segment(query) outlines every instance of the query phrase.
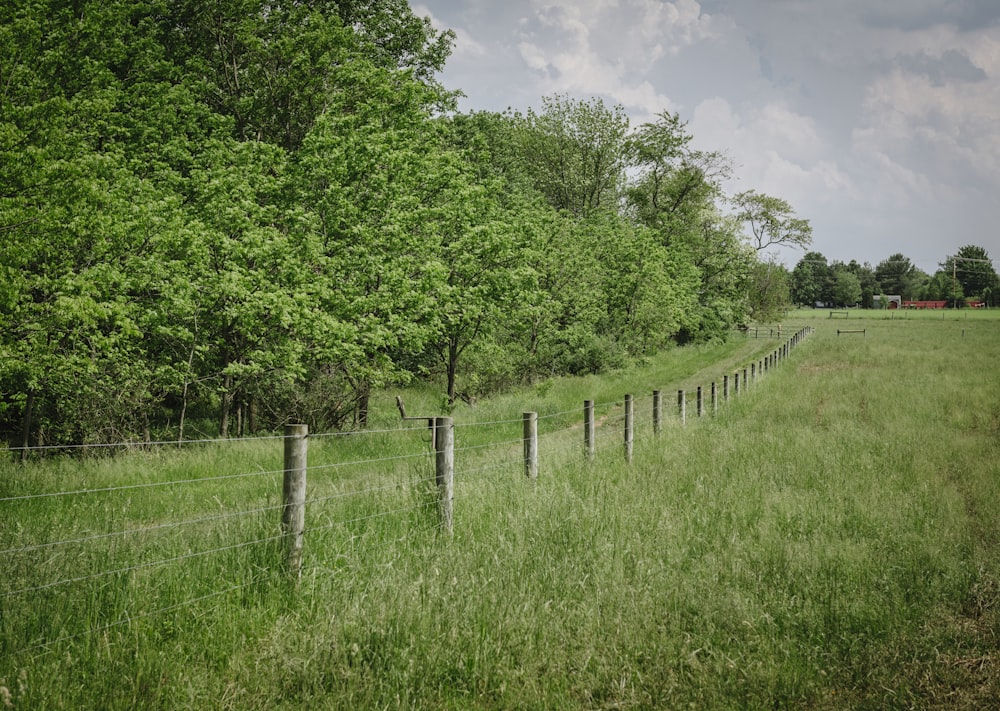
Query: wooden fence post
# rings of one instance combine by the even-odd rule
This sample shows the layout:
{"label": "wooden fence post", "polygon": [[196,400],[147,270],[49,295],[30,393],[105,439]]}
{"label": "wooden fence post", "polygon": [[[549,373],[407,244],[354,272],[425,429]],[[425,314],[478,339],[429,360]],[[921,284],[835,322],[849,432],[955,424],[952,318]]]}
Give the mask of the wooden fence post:
{"label": "wooden fence post", "polygon": [[624,443],[625,459],[627,464],[631,464],[633,452],[634,432],[634,403],[632,394],[626,394],[624,404],[625,414],[624,437]]}
{"label": "wooden fence post", "polygon": [[734,373],[734,396],[738,396],[740,392],[740,374],[738,370]]}
{"label": "wooden fence post", "polygon": [[696,391],[696,401],[697,415],[699,418],[703,417],[705,411],[704,404],[703,387],[699,385]]}
{"label": "wooden fence post", "polygon": [[718,407],[719,405],[718,400],[717,383],[713,380],[711,384],[711,400],[712,412],[713,416],[718,415]]}
{"label": "wooden fence post", "polygon": [[751,382],[755,381],[757,377],[757,371],[755,363],[751,363],[750,370],[750,378]]}
{"label": "wooden fence post", "polygon": [[686,423],[686,394],[684,390],[678,390],[678,412],[680,420],[682,425]]}
{"label": "wooden fence post", "polygon": [[660,434],[662,427],[662,392],[659,390],[653,390],[653,428],[654,434]]}
{"label": "wooden fence post", "polygon": [[537,479],[538,471],[538,416],[537,412],[525,412],[523,415],[523,434],[525,475],[531,480]]}
{"label": "wooden fence post", "polygon": [[442,526],[447,533],[451,534],[453,529],[454,470],[454,431],[452,417],[435,417],[434,422],[434,434],[436,474],[436,482],[439,490],[440,510]]}
{"label": "wooden fence post", "polygon": [[308,426],[304,424],[291,424],[284,427],[284,456],[283,503],[281,525],[284,542],[286,566],[291,576],[297,580],[301,577],[302,555],[304,540]]}
{"label": "wooden fence post", "polygon": [[594,400],[584,400],[584,441],[586,457],[588,461],[592,461],[595,455],[594,422]]}
{"label": "wooden fence post", "polygon": [[729,376],[724,374],[723,379],[723,402],[728,402],[729,398]]}

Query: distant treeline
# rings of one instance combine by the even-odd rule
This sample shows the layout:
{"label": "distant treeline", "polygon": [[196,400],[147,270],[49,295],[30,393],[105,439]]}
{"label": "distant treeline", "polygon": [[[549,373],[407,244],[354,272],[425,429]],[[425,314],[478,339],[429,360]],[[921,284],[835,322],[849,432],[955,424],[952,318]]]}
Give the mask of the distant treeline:
{"label": "distant treeline", "polygon": [[973,245],[967,245],[945,259],[933,276],[918,268],[904,254],[896,253],[883,260],[874,269],[869,263],[859,264],[855,259],[848,263],[836,261],[829,263],[821,253],[809,252],[801,258],[791,273],[791,291],[793,302],[804,305],[825,304],[837,306],[859,305],[865,308],[877,308],[889,302],[879,297],[888,295],[899,296],[902,301],[941,301],[950,307],[961,307],[972,301],[988,306],[996,306],[1000,300],[1000,280],[986,249]]}
{"label": "distant treeline", "polygon": [[727,197],[720,186],[732,167],[718,154],[692,150],[685,124],[672,113],[633,129],[621,108],[558,96],[542,99],[540,111],[462,114],[437,80],[455,35],[435,30],[402,0],[323,1],[195,0],[13,1],[0,6],[0,439],[13,446],[185,438],[195,421],[223,437],[258,432],[297,420],[316,430],[363,426],[372,389],[428,377],[442,383],[444,401],[554,374],[597,372],[667,345],[721,337],[735,325],[777,314],[789,303],[788,271],[758,256],[771,244],[809,245],[810,228],[785,201],[753,191]]}

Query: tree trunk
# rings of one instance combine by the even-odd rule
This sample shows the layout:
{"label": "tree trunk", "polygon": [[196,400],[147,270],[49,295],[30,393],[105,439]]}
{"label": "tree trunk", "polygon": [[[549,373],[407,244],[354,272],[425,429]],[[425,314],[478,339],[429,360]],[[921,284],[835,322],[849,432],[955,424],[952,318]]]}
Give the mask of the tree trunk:
{"label": "tree trunk", "polygon": [[231,411],[233,398],[232,391],[232,386],[233,380],[231,375],[228,374],[224,376],[223,391],[221,396],[220,411],[220,421],[219,436],[224,439],[228,438],[230,413]]}
{"label": "tree trunk", "polygon": [[356,417],[359,429],[366,429],[368,425],[369,404],[371,391],[371,384],[367,381],[363,381],[359,386],[359,392],[357,402]]}
{"label": "tree trunk", "polygon": [[450,341],[448,349],[447,374],[447,394],[449,406],[454,405],[456,398],[456,381],[457,365],[459,357],[459,350],[457,345],[454,341]]}
{"label": "tree trunk", "polygon": [[256,398],[252,397],[249,401],[247,406],[248,410],[247,417],[247,430],[249,435],[254,436],[257,430],[258,410],[258,406]]}
{"label": "tree trunk", "polygon": [[21,443],[22,448],[21,453],[21,458],[22,462],[27,460],[28,456],[28,449],[30,438],[30,430],[33,413],[35,397],[35,393],[33,389],[29,389],[27,395],[22,424]]}

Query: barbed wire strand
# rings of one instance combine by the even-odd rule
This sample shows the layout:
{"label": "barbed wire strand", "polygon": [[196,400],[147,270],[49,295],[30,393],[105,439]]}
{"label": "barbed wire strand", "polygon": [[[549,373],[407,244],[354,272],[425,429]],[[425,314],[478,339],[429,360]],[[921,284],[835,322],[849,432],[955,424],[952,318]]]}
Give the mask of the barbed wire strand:
{"label": "barbed wire strand", "polygon": [[524,438],[519,438],[517,439],[507,440],[479,445],[474,445],[463,447],[456,447],[454,451],[456,455],[460,453],[467,452],[479,451],[493,447],[508,446],[522,443]]}
{"label": "barbed wire strand", "polygon": [[352,430],[325,432],[311,433],[307,434],[307,438],[348,437],[357,437],[363,435],[388,434],[392,434],[404,432],[423,432],[429,428],[425,425],[417,425],[413,426],[403,425],[399,427],[376,430]]}
{"label": "barbed wire strand", "polygon": [[357,460],[320,465],[314,465],[306,467],[306,471],[315,471],[353,466],[359,466],[367,464],[371,464],[408,459],[423,458],[430,456],[433,452],[421,452],[417,453],[380,458],[361,460]]}
{"label": "barbed wire strand", "polygon": [[[120,448],[175,447],[198,444],[232,444],[289,439],[298,437],[298,435],[263,435],[251,437],[212,438],[181,440],[159,440],[151,441],[137,440],[114,442],[81,443],[23,446],[8,447],[3,451],[21,452],[87,449]],[[401,427],[376,430],[349,430],[337,432],[320,432],[306,434],[308,438],[341,437],[394,433],[425,430],[427,426],[401,426]]]}
{"label": "barbed wire strand", "polygon": [[436,480],[436,475],[435,476],[418,479],[411,482],[398,482],[378,487],[373,487],[366,489],[343,492],[326,496],[308,499],[304,502],[307,504],[313,504],[370,493],[375,493],[397,489],[404,485],[415,486]]}
{"label": "barbed wire strand", "polygon": [[12,597],[18,595],[40,591],[74,583],[82,582],[112,575],[146,569],[221,552],[243,548],[258,544],[284,539],[284,533],[269,537],[216,548],[208,550],[192,552],[169,558],[137,564],[118,569],[101,572],[79,577],[61,580],[41,585],[0,593],[0,598]]}
{"label": "barbed wire strand", "polygon": [[182,480],[171,480],[163,482],[148,482],[140,484],[125,485],[116,487],[108,487],[58,492],[51,492],[0,498],[0,503],[43,498],[50,498],[66,496],[103,493],[178,485],[200,483],[242,478],[280,474],[285,471],[281,470],[265,470]]}
{"label": "barbed wire strand", "polygon": [[480,422],[458,423],[454,424],[455,429],[467,429],[477,427],[483,427],[500,425],[515,424],[522,422],[522,418],[518,418],[516,419],[503,420]]}
{"label": "barbed wire strand", "polygon": [[383,511],[350,519],[340,520],[319,526],[311,527],[304,529],[303,535],[307,533],[330,529],[355,523],[372,520],[404,512],[438,505],[438,501],[429,501],[387,511]]}
{"label": "barbed wire strand", "polygon": [[135,534],[142,534],[170,528],[175,528],[203,523],[280,510],[284,508],[284,503],[272,506],[250,510],[245,510],[220,514],[214,514],[209,516],[177,522],[172,522],[97,534],[74,539],[69,539],[0,550],[0,555],[29,552],[36,550],[117,537],[122,537]]}

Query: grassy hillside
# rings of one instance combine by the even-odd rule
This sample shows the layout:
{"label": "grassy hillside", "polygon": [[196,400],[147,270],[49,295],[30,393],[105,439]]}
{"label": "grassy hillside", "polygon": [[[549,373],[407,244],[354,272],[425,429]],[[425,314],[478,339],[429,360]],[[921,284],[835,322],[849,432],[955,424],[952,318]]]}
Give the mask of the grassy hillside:
{"label": "grassy hillside", "polygon": [[[996,375],[1000,320],[988,313],[852,313],[846,322],[809,310],[782,323],[785,336],[807,324],[817,329],[787,360],[710,416],[680,425],[673,414],[677,388],[692,390],[761,358],[781,341],[742,338],[724,346],[678,350],[609,378],[546,381],[527,391],[456,411],[456,492],[454,534],[439,530],[427,432],[419,421],[402,431],[389,393],[378,403],[372,433],[311,439],[305,566],[299,585],[289,584],[280,566],[281,442],[269,440],[17,465],[0,469],[0,687],[13,708],[681,708],[984,708],[1000,704],[997,633],[1000,622],[1000,379]],[[520,463],[520,412],[539,411],[541,470],[536,482],[525,480]],[[637,437],[632,465],[622,458],[621,399],[627,391],[636,395]],[[597,456],[590,464],[582,456],[581,403],[586,398],[598,403]],[[650,392],[661,388],[670,417],[658,436],[651,431]],[[438,415],[435,395],[407,392],[408,415]]]}

